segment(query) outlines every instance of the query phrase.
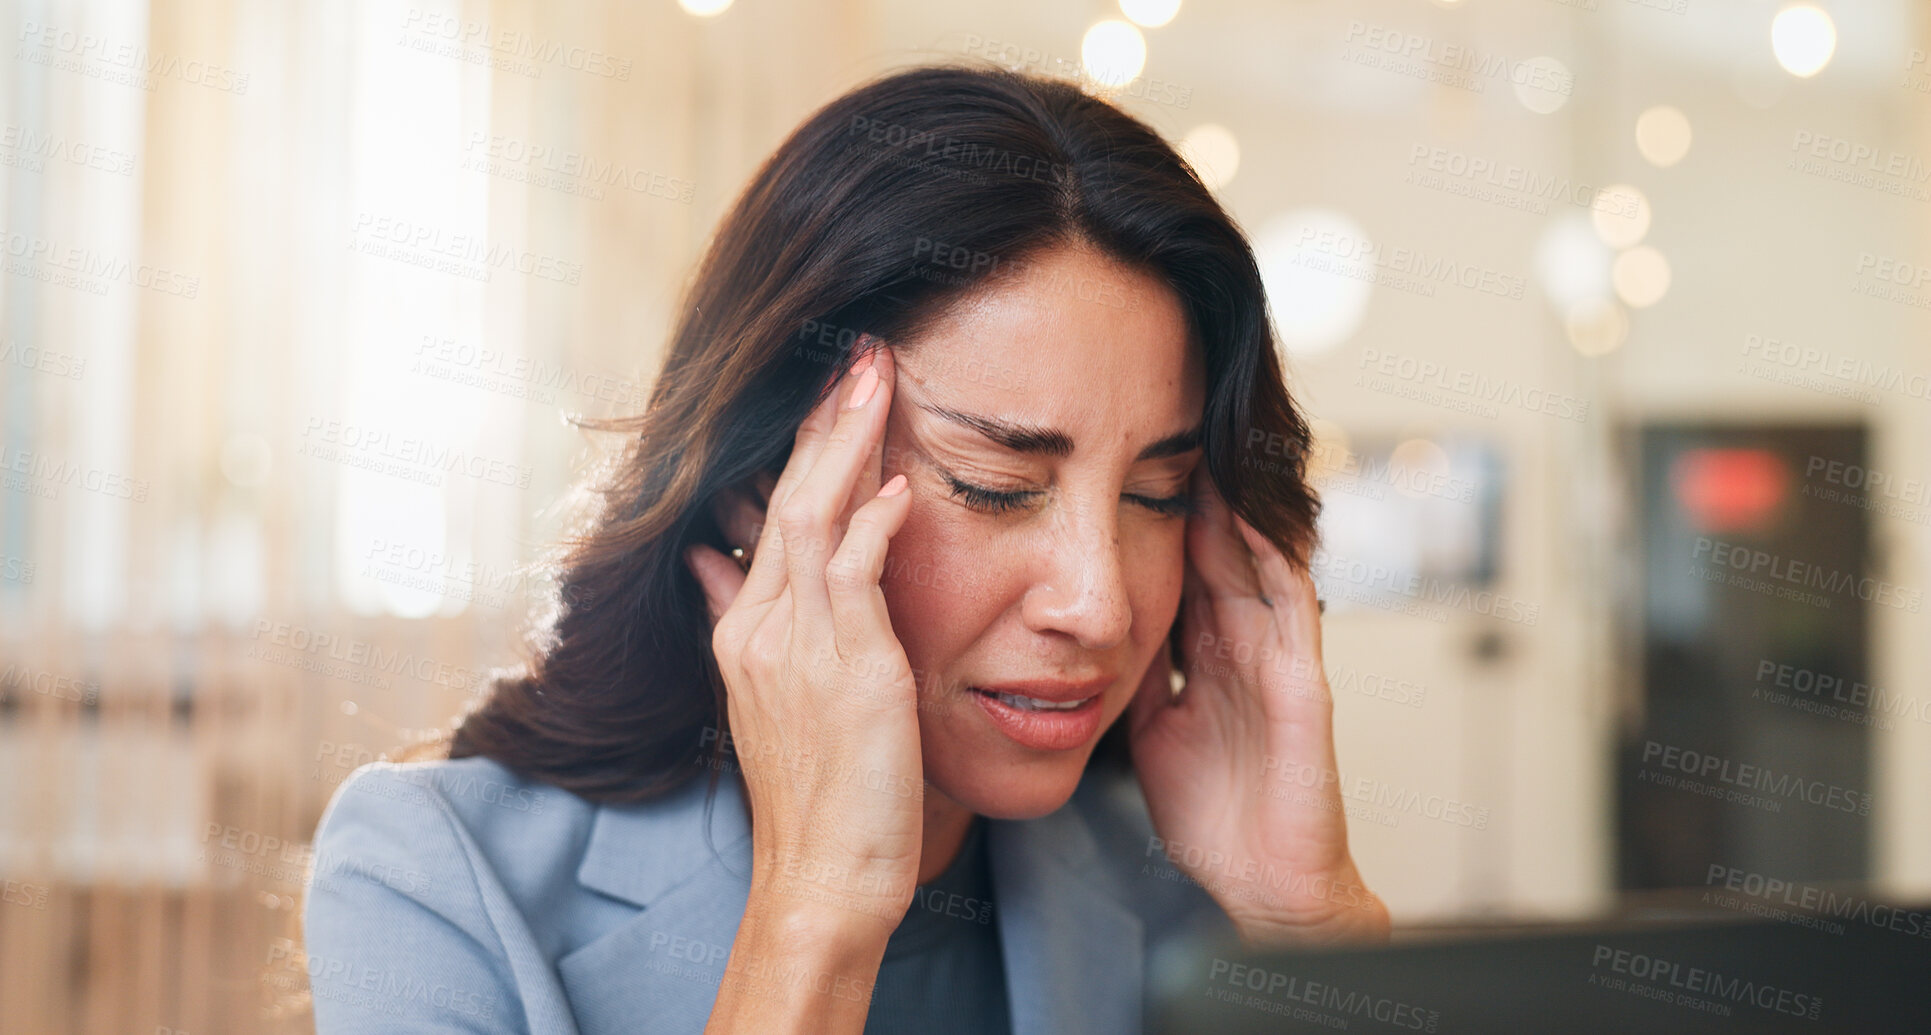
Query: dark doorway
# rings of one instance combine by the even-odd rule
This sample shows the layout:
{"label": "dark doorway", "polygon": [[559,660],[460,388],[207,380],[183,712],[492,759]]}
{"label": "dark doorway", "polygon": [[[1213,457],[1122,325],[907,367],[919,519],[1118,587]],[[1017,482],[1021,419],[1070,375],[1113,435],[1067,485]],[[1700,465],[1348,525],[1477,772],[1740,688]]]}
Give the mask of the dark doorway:
{"label": "dark doorway", "polygon": [[1868,504],[1844,484],[1866,461],[1866,433],[1861,426],[1777,427],[1654,425],[1638,432],[1640,474],[1642,719],[1625,732],[1619,755],[1619,877],[1625,890],[1704,886],[1719,865],[1784,880],[1862,880],[1869,874],[1869,729],[1885,717],[1871,706],[1866,642],[1871,565]]}

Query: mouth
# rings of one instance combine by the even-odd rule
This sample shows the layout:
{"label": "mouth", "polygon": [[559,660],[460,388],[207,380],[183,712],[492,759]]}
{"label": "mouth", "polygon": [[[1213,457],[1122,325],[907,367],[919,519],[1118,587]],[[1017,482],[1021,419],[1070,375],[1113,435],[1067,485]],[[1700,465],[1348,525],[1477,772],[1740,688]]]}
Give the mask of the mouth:
{"label": "mouth", "polygon": [[1075,710],[1085,705],[1091,698],[1072,701],[1058,702],[1015,694],[992,691],[980,688],[973,688],[978,693],[985,694],[1010,707],[1025,711],[1068,711]]}
{"label": "mouth", "polygon": [[1099,731],[1103,693],[1111,681],[1101,680],[1081,683],[1019,683],[988,687],[971,686],[975,699],[999,731],[1022,747],[1046,751],[1064,751],[1088,745]]}

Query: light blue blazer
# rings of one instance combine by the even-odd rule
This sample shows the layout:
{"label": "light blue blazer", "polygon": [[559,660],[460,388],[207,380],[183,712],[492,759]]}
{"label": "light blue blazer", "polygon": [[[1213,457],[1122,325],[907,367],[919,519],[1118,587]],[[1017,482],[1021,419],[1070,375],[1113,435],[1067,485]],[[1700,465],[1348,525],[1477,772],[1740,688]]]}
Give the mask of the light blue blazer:
{"label": "light blue blazer", "polygon": [[[640,805],[598,806],[552,786],[523,779],[490,759],[373,765],[358,768],[334,795],[319,824],[304,913],[307,969],[318,1033],[458,1032],[566,1035],[701,1032],[706,1025],[749,891],[750,829],[737,777],[720,778],[706,833],[704,774],[667,797]],[[1067,806],[1034,821],[990,821],[985,834],[1014,1035],[1141,1032],[1150,963],[1161,944],[1173,936],[1232,937],[1225,916],[1200,887],[1184,879],[1161,855],[1135,781],[1089,774]]]}

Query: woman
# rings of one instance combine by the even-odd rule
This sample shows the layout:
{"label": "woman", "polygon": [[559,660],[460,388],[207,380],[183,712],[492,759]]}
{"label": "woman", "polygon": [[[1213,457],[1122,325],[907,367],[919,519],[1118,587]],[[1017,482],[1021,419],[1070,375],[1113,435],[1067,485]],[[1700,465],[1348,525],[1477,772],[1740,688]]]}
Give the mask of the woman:
{"label": "woman", "polygon": [[1146,961],[1157,938],[1215,923],[1253,944],[1386,937],[1387,912],[1362,883],[1347,848],[1308,555],[1317,505],[1302,475],[1308,430],[1285,390],[1249,245],[1176,153],[1144,124],[1062,82],[989,70],[934,66],[893,74],[847,94],[808,119],[760,170],[712,243],[644,415],[595,425],[632,436],[562,569],[557,605],[530,663],[455,729],[447,761],[364,766],[342,787],[322,820],[305,920],[319,1030],[618,1031],[1137,1031]]}

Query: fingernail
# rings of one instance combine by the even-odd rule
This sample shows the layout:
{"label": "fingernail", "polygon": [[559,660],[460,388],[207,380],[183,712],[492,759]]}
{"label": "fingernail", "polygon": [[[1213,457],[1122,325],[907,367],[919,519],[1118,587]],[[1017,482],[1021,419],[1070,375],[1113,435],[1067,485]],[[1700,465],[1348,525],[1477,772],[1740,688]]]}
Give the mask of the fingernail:
{"label": "fingernail", "polygon": [[888,497],[896,495],[904,490],[908,481],[903,473],[896,475],[882,486],[877,495],[881,497]]}
{"label": "fingernail", "polygon": [[878,372],[868,364],[860,375],[857,383],[847,404],[847,409],[855,409],[864,405],[875,393],[878,383]]}

